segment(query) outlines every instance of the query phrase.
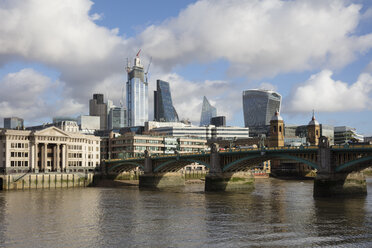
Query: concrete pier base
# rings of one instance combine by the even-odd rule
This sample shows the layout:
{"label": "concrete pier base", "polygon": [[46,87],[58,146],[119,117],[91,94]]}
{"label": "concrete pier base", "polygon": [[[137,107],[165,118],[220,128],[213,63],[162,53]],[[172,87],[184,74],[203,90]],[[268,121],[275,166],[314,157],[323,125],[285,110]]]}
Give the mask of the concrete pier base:
{"label": "concrete pier base", "polygon": [[344,174],[322,175],[318,175],[314,181],[314,186],[313,193],[314,197],[344,197],[363,196],[367,194],[367,190],[366,181],[363,173],[359,172],[354,172],[356,173]]}
{"label": "concrete pier base", "polygon": [[159,189],[164,188],[175,187],[184,186],[185,184],[185,179],[182,173],[176,172],[169,172],[167,173],[146,173],[142,175],[139,175],[139,187],[142,188],[148,188]]}
{"label": "concrete pier base", "polygon": [[254,189],[254,178],[252,174],[247,172],[237,172],[235,173],[210,173],[206,175],[205,180],[205,191],[209,192],[214,191],[241,191],[250,190]]}

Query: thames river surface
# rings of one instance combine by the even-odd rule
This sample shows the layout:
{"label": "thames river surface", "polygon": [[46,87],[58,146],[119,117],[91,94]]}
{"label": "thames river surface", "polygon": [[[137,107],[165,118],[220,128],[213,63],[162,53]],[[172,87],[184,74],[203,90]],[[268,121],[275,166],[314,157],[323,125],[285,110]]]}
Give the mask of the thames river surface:
{"label": "thames river surface", "polygon": [[372,179],[368,179],[369,196],[353,199],[313,199],[312,194],[313,181],[283,181],[275,179],[262,179],[256,182],[256,188],[250,193],[204,193],[202,184],[188,185],[184,188],[165,191],[148,191],[140,190],[136,187],[108,188],[81,188],[0,192],[0,247],[7,247],[180,247],[372,247]]}

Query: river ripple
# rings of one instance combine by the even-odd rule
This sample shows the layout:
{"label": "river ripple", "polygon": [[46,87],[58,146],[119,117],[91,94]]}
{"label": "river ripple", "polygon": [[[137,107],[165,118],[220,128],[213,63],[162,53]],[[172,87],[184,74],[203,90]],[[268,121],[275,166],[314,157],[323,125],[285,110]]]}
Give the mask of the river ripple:
{"label": "river ripple", "polygon": [[368,179],[369,196],[355,199],[313,199],[312,194],[313,181],[283,181],[275,179],[256,180],[256,187],[251,193],[203,193],[203,185],[188,185],[184,188],[164,191],[149,191],[139,190],[135,187],[113,188],[85,188],[0,192],[0,247],[180,247],[332,247],[372,247],[372,180]]}

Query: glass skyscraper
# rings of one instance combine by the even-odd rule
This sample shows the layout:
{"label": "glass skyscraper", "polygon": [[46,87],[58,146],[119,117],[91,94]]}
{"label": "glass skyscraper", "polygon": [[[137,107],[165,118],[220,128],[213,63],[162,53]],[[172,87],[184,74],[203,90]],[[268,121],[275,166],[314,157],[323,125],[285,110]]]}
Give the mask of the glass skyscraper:
{"label": "glass skyscraper", "polygon": [[169,83],[161,80],[157,80],[157,91],[154,91],[154,117],[155,121],[166,122],[178,122],[179,118],[177,113],[173,105],[171,95]]}
{"label": "glass skyscraper", "polygon": [[148,85],[147,78],[145,81],[144,68],[137,54],[136,58],[134,60],[134,64],[132,68],[130,68],[128,63],[127,69],[128,75],[128,80],[126,85],[127,97],[127,102],[128,126],[143,126],[144,122],[148,121]]}
{"label": "glass skyscraper", "polygon": [[115,129],[119,129],[125,127],[126,127],[126,118],[127,112],[125,108],[121,107],[114,107],[110,109],[108,117],[108,129],[110,130]]}
{"label": "glass skyscraper", "polygon": [[11,129],[23,129],[24,127],[24,120],[22,118],[14,117],[10,117],[8,118],[4,118],[4,128]]}
{"label": "glass skyscraper", "polygon": [[245,127],[261,127],[265,126],[270,125],[270,120],[274,115],[276,111],[280,112],[281,99],[281,95],[273,91],[267,90],[258,90],[255,89],[243,91],[243,106]]}
{"label": "glass skyscraper", "polygon": [[211,123],[211,118],[217,116],[217,112],[216,108],[211,105],[205,96],[204,95],[202,109],[201,115],[200,126],[204,126],[212,124]]}

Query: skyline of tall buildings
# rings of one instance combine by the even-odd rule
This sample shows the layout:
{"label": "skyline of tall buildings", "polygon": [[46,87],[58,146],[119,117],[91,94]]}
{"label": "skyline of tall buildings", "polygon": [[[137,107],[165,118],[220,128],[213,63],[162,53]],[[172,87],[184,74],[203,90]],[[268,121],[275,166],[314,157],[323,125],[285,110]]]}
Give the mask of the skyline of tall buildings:
{"label": "skyline of tall buildings", "polygon": [[134,64],[131,68],[129,62],[127,66],[128,79],[126,84],[127,104],[128,122],[128,126],[143,126],[145,121],[148,121],[148,86],[147,77],[145,81],[145,74],[143,65],[141,63],[138,52],[134,60]]}
{"label": "skyline of tall buildings", "polygon": [[211,124],[211,118],[217,116],[217,111],[215,107],[211,105],[205,95],[203,98],[202,110],[201,113],[200,126],[206,126]]}
{"label": "skyline of tall buildings", "polygon": [[157,89],[154,93],[154,120],[162,122],[178,122],[179,118],[176,110],[173,105],[170,88],[169,83],[165,81],[161,80],[157,80]]}
{"label": "skyline of tall buildings", "polygon": [[252,89],[243,91],[243,105],[244,121],[245,127],[262,127],[270,125],[270,119],[274,116],[276,111],[280,112],[281,102],[281,98],[282,98],[280,94],[276,92],[271,90],[266,90]]}

